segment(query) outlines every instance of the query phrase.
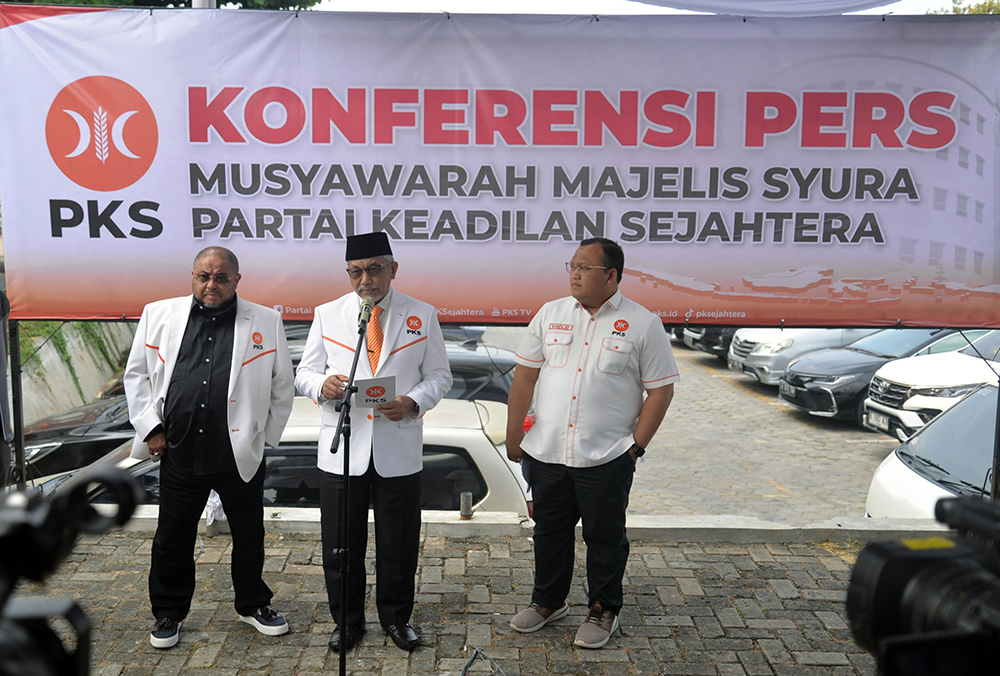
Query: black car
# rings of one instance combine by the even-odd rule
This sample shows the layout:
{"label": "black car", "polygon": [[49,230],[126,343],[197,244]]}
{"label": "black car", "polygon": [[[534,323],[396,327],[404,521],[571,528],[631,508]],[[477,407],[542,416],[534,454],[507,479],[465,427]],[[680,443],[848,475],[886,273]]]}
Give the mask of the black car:
{"label": "black car", "polygon": [[[854,419],[863,430],[864,403],[872,377],[881,366],[891,360],[919,355],[954,351],[968,345],[966,338],[955,329],[893,329],[882,330],[864,337],[844,347],[829,348],[810,353],[790,363],[779,385],[779,396],[794,406],[817,416]],[[983,333],[965,331],[970,339]]]}
{"label": "black car", "polygon": [[736,331],[736,327],[722,327],[711,326],[707,327],[683,328],[683,341],[686,346],[714,355],[723,361],[727,360],[729,349]]}
{"label": "black car", "polygon": [[[32,423],[24,431],[26,479],[32,479],[78,468],[91,463],[134,435],[124,396],[118,395],[78,407]],[[446,340],[446,348],[453,377],[453,386],[444,397],[449,399],[494,401],[506,404],[515,366],[514,353],[506,349],[474,343]],[[301,341],[289,345],[294,367],[301,356]]]}

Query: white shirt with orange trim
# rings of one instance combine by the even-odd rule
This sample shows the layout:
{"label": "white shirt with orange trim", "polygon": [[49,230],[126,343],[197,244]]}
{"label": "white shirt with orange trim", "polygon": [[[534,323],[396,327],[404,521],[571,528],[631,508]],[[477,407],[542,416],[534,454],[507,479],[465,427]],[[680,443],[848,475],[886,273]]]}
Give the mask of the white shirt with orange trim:
{"label": "white shirt with orange trim", "polygon": [[637,303],[626,298],[618,291],[593,315],[571,296],[545,304],[533,318],[517,351],[516,361],[523,366],[540,369],[534,402],[536,419],[521,444],[523,450],[539,461],[573,467],[590,467],[610,462],[628,450],[634,442],[633,434],[644,399],[644,392],[680,381],[668,334],[659,318]]}

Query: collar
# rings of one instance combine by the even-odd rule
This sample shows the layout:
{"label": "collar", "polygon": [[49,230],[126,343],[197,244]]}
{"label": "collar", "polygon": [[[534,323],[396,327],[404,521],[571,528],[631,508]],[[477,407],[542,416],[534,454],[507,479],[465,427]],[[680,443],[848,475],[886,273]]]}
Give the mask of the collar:
{"label": "collar", "polygon": [[[591,316],[595,316],[603,311],[605,307],[610,307],[611,311],[617,311],[622,301],[623,297],[620,288]],[[579,301],[574,298],[576,305],[576,307],[589,314],[589,312]]]}

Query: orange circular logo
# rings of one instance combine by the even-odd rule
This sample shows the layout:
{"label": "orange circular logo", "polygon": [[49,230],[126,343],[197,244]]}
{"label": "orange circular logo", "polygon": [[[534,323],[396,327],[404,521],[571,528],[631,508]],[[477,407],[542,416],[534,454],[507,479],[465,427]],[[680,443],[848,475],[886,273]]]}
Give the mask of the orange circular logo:
{"label": "orange circular logo", "polygon": [[254,332],[252,335],[252,339],[255,344],[257,345],[261,345],[263,341],[263,339],[262,334],[258,332]]}
{"label": "orange circular logo", "polygon": [[411,316],[406,319],[406,324],[409,329],[413,330],[417,330],[421,328],[422,323],[419,317],[415,316]]}
{"label": "orange circular logo", "polygon": [[374,386],[366,389],[366,395],[372,398],[376,398],[380,397],[384,395],[386,391],[384,387],[378,386]]}
{"label": "orange circular logo", "polygon": [[629,326],[628,322],[624,320],[617,320],[614,325],[615,331],[623,332],[627,330]]}
{"label": "orange circular logo", "polygon": [[77,80],[64,87],[54,99],[47,116],[45,130],[47,146],[54,161],[64,175],[79,186],[95,191],[113,191],[123,189],[137,182],[148,170],[155,156],[158,144],[158,129],[153,111],[143,96],[130,85],[118,79],[104,76],[92,76]]}

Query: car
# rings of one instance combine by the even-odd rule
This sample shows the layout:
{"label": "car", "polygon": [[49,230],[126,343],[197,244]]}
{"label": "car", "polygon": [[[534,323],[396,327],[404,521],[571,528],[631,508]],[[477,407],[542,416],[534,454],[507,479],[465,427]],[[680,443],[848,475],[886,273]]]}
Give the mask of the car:
{"label": "car", "polygon": [[992,331],[975,340],[974,344],[956,352],[926,355],[892,361],[880,368],[873,377],[865,404],[865,423],[869,428],[904,441],[941,413],[954,405],[969,393],[988,383],[997,383],[1000,366],[997,358],[1000,353],[1000,331]]}
{"label": "car", "polygon": [[841,347],[879,330],[875,328],[857,328],[767,329],[741,328],[735,333],[728,352],[727,359],[729,369],[748,375],[765,385],[777,386],[787,367],[791,361],[808,353],[830,347]]}
{"label": "car", "polygon": [[989,384],[977,389],[922,428],[894,451],[876,469],[868,491],[865,510],[867,516],[878,518],[934,518],[934,507],[939,499],[960,496],[990,497],[997,412],[997,385]]}
{"label": "car", "polygon": [[911,328],[879,330],[844,347],[823,349],[803,356],[791,362],[779,382],[779,396],[795,407],[816,416],[853,419],[860,428],[867,429],[864,424],[864,404],[872,378],[878,369],[891,360],[923,354],[933,354],[958,350],[984,334],[987,330],[970,330],[960,333],[955,329]]}
{"label": "car", "polygon": [[[462,492],[471,492],[474,510],[494,512],[514,512],[526,518],[532,513],[529,491],[519,465],[507,459],[504,440],[506,429],[506,404],[490,401],[444,400],[424,415],[421,509],[459,511]],[[265,448],[264,502],[266,507],[319,507],[319,487],[323,474],[316,462],[316,447],[321,421],[321,409],[307,397],[296,397],[278,448]],[[136,478],[142,489],[142,504],[157,504],[159,491],[159,462],[128,457],[132,442],[131,438],[97,460],[95,464],[116,464]],[[80,468],[32,482],[45,495],[65,490],[85,479],[86,468]],[[91,502],[101,503],[109,497],[98,492],[91,496]]]}
{"label": "car", "polygon": [[714,355],[722,360],[726,360],[736,327],[722,327],[710,326],[692,328],[687,326],[683,330],[683,341],[686,346]]}
{"label": "car", "polygon": [[[96,460],[133,434],[125,397],[118,395],[78,407],[32,423],[24,429],[26,478],[39,477],[81,467]],[[445,394],[445,399],[482,400],[506,404],[516,362],[512,351],[479,343],[448,341],[445,345],[453,376],[452,388]],[[301,341],[290,345],[294,367],[301,356]]]}

